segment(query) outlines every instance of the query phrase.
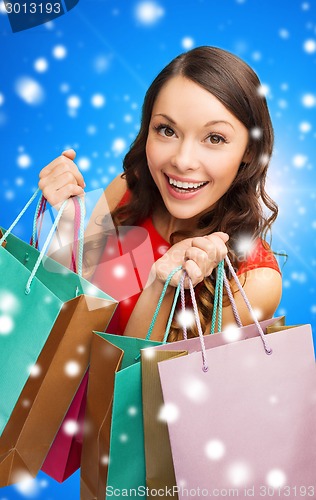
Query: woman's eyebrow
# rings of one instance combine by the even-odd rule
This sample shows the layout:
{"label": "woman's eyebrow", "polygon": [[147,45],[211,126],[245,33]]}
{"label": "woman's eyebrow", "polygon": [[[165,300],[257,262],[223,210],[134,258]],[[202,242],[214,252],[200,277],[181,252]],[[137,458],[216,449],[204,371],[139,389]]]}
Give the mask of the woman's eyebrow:
{"label": "woman's eyebrow", "polygon": [[165,119],[174,125],[176,125],[176,122],[169,117],[169,116],[162,113],[158,113],[158,114],[153,115],[153,117],[160,116],[164,117]]}
{"label": "woman's eyebrow", "polygon": [[234,130],[235,130],[233,126],[230,122],[223,120],[215,120],[207,122],[204,126],[204,128],[212,125],[221,124],[221,123],[224,124],[228,125]]}
{"label": "woman's eyebrow", "polygon": [[[220,124],[224,124],[229,126],[234,130],[235,130],[233,126],[230,122],[223,120],[213,120],[208,122],[204,125],[204,129],[205,128],[209,126]],[[159,113],[152,116],[154,117],[161,116],[174,125],[176,125],[176,122],[171,118],[167,115],[163,113]]]}

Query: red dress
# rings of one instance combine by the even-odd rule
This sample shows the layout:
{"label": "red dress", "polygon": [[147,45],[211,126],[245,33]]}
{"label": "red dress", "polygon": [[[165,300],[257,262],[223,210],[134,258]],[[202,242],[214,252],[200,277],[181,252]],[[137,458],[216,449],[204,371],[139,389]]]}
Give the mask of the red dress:
{"label": "red dress", "polygon": [[[156,230],[150,216],[137,226],[129,227],[123,226],[118,229],[118,235],[109,236],[103,253],[92,280],[95,285],[120,302],[107,329],[108,332],[122,335],[135,305],[147,281],[151,267],[171,246]],[[280,272],[277,262],[271,250],[263,245],[262,240],[258,238],[246,260],[242,262],[238,270],[239,275],[247,271],[262,267],[274,269]],[[125,203],[127,196],[125,195],[120,204]]]}

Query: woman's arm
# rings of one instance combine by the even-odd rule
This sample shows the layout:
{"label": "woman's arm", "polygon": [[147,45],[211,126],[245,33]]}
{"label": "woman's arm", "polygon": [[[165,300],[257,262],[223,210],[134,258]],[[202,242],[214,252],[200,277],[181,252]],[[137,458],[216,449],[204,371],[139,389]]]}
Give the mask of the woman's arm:
{"label": "woman's arm", "polygon": [[[280,302],[282,293],[282,278],[279,272],[270,268],[257,268],[239,276],[239,280],[243,284],[243,289],[259,321],[272,318]],[[234,297],[239,315],[243,325],[247,325],[254,322],[249,312],[242,296],[234,280],[230,280],[231,287],[234,292]],[[223,307],[223,329],[231,324],[236,324],[231,306]]]}
{"label": "woman's arm", "polygon": [[[181,264],[190,277],[194,286],[208,276],[227,253],[227,248],[225,244],[228,239],[228,235],[219,232],[208,236],[193,238],[188,238],[172,246],[153,266],[146,286],[139,298],[135,306],[125,329],[124,335],[142,338],[146,336],[152,318],[165,282],[170,272]],[[155,326],[151,335],[151,340],[162,340],[174,296],[175,290],[181,275],[180,270],[174,276],[170,282],[159,312]],[[188,281],[185,279],[185,288],[188,288]]]}

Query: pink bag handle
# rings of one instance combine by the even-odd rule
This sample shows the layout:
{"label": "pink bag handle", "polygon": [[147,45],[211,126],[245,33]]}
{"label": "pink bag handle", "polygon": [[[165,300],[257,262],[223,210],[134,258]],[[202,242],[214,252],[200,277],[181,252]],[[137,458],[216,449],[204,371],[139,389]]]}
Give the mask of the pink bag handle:
{"label": "pink bag handle", "polygon": [[[225,260],[242,296],[258,330],[260,336],[266,353],[268,355],[272,354],[272,350],[268,345],[265,339],[265,335],[259,322],[257,319],[249,301],[236,273],[235,272],[232,265],[227,256],[226,255]],[[190,292],[194,315],[196,323],[201,344],[201,349],[203,368],[204,373],[208,371],[208,367],[206,357],[206,351],[203,333],[199,316],[193,284],[189,276],[188,276]],[[240,318],[237,309],[237,307],[230,288],[229,282],[224,271],[224,284],[232,306],[235,318],[238,318],[238,327],[242,326]],[[180,291],[182,312],[185,311],[184,279],[187,273],[184,271],[180,281]],[[184,324],[183,331],[184,339],[187,338],[186,326]]]}
{"label": "pink bag handle", "polygon": [[[245,304],[251,315],[257,328],[263,343],[265,351],[268,355],[272,354],[272,350],[267,344],[265,339],[265,335],[257,318],[253,310],[244,290],[236,273],[228,257],[226,255],[225,260],[232,275],[244,300]],[[226,277],[226,283],[229,285],[227,289],[226,284],[225,285],[228,295],[228,289],[230,290],[229,283]],[[235,307],[237,312],[236,302],[233,300],[232,307]]]}

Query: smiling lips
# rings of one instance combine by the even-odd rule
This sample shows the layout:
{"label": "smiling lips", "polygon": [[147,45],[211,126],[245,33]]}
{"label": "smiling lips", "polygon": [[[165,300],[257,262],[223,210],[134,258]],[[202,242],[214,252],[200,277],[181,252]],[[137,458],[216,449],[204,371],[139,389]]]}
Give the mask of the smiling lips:
{"label": "smiling lips", "polygon": [[168,182],[169,186],[175,191],[180,194],[185,193],[192,193],[196,192],[208,183],[208,181],[200,182],[179,181],[166,175]]}

